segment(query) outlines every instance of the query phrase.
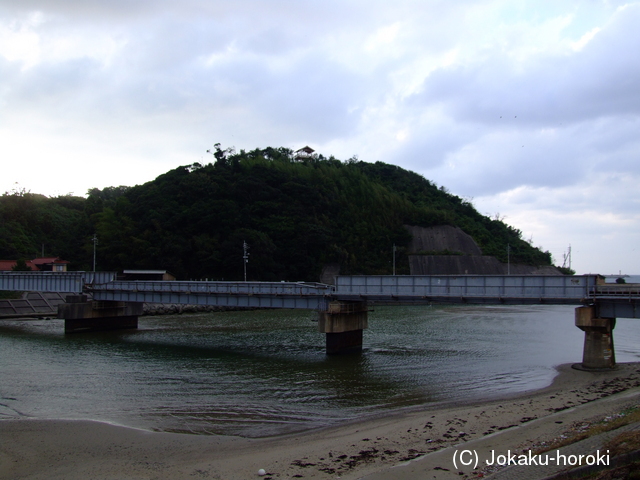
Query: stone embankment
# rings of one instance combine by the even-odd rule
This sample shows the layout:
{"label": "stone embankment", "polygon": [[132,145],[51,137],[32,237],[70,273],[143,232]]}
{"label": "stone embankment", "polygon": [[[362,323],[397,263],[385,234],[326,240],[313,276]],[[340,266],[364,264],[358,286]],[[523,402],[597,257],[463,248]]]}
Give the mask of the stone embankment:
{"label": "stone embankment", "polygon": [[472,237],[458,227],[448,226],[422,227],[405,225],[406,229],[412,234],[412,239],[408,247],[410,272],[411,275],[556,275],[563,274],[554,266],[535,266],[516,264],[506,265],[493,256],[483,255],[481,250]]}

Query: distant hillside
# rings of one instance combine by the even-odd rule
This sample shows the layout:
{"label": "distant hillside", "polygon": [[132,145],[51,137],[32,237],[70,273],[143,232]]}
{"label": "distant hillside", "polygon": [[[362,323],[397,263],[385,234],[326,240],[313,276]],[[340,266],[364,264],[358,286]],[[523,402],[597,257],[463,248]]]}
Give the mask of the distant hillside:
{"label": "distant hillside", "polygon": [[21,191],[14,191],[0,196],[0,259],[6,260],[31,259],[43,256],[56,256],[73,261],[76,267],[87,261],[87,243],[93,228],[85,211],[86,201],[83,197],[64,196],[53,198]]}
{"label": "distant hillside", "polygon": [[[243,277],[242,242],[249,244],[248,278],[252,280],[318,280],[325,265],[339,265],[342,274],[390,274],[392,270],[392,247],[397,246],[396,273],[408,274],[412,234],[405,226],[429,227],[446,225],[459,228],[473,239],[482,254],[506,262],[508,243],[511,249],[511,262],[539,266],[551,265],[551,256],[524,241],[520,231],[502,222],[479,214],[472,204],[448,193],[418,174],[380,162],[374,164],[353,160],[343,161],[318,155],[297,162],[292,151],[284,148],[269,148],[237,153],[216,146],[213,163],[205,165],[195,164],[174,169],[143,185],[90,190],[87,200],[74,197],[46,198],[23,192],[3,195],[0,199],[0,258],[40,256],[42,243],[48,252],[69,259],[76,270],[91,266],[93,232],[98,234],[97,256],[99,269],[147,268],[166,269],[183,279],[196,278],[239,280]],[[456,248],[450,247],[421,254],[443,254]]]}

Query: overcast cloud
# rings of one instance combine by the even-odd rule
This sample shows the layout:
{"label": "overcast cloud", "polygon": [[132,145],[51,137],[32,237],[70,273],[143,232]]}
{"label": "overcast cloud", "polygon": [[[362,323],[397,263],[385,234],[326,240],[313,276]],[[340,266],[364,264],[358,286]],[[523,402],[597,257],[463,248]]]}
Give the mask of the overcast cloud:
{"label": "overcast cloud", "polygon": [[204,152],[215,144],[242,149],[285,146],[294,149],[307,145],[326,156],[392,163],[417,172],[473,203],[481,213],[501,216],[537,246],[550,251],[559,265],[570,244],[577,273],[640,273],[640,61],[640,3],[611,0],[480,0],[476,1],[398,0],[393,2],[372,0],[288,0],[184,1],[23,0],[0,2],[0,191],[22,188],[47,195],[84,194],[89,188],[141,184],[176,166],[214,160]]}

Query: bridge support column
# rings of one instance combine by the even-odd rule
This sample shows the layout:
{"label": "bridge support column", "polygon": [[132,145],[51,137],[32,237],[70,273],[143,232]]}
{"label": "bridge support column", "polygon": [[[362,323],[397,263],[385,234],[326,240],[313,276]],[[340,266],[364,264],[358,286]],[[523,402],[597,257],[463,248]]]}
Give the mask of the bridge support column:
{"label": "bridge support column", "polygon": [[66,303],[58,305],[58,318],[65,318],[65,333],[72,333],[86,331],[97,331],[138,328],[138,316],[143,314],[143,303],[108,301],[89,301],[86,295],[72,295],[66,297]]}
{"label": "bridge support column", "polygon": [[333,354],[357,352],[362,351],[363,333],[363,329],[368,328],[368,310],[366,301],[347,302],[339,301],[330,301],[327,312],[321,312],[318,324],[320,333],[326,333],[326,354]]}
{"label": "bridge support column", "polygon": [[613,331],[616,322],[616,318],[596,318],[595,311],[595,307],[590,306],[576,308],[575,315],[575,325],[585,332],[585,338],[583,352],[583,362],[577,367],[586,370],[612,369],[616,366],[613,338]]}

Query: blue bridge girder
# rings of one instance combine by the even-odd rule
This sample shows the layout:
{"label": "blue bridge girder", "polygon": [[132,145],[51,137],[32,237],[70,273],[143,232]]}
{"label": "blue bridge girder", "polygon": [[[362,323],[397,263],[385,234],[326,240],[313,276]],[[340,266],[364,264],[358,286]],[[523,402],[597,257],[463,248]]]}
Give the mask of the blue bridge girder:
{"label": "blue bridge girder", "polygon": [[592,295],[596,285],[597,276],[593,275],[578,276],[492,275],[389,276],[340,276],[336,277],[335,296],[339,299],[347,299],[365,298],[375,301],[392,301],[411,302],[501,304],[581,304]]}
{"label": "blue bridge girder", "polygon": [[175,281],[116,281],[102,284],[95,284],[88,287],[87,291],[92,293],[94,300],[106,300],[132,302],[228,306],[235,307],[280,308],[326,310],[332,291],[332,286],[321,284],[297,282],[229,282]]}
{"label": "blue bridge girder", "polygon": [[51,292],[78,294],[82,293],[86,285],[96,283],[106,283],[116,280],[116,272],[86,272],[82,271],[72,272],[44,272],[36,271],[34,272],[0,272],[0,290],[19,291],[24,292],[28,291]]}

